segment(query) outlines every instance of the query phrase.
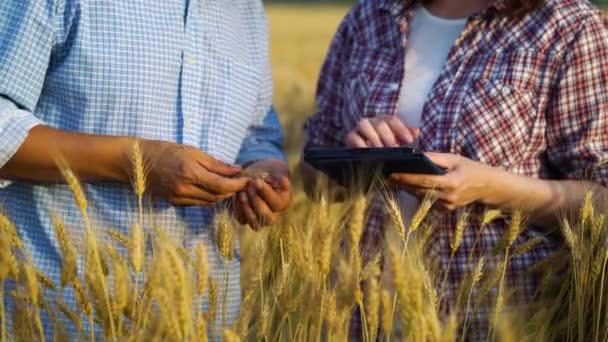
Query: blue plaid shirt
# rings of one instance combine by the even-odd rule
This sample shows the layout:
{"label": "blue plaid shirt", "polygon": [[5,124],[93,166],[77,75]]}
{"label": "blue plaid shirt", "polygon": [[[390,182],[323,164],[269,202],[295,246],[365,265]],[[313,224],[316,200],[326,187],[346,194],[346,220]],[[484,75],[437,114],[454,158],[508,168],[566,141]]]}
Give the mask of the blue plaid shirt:
{"label": "blue plaid shirt", "polygon": [[[282,132],[276,115],[271,106],[271,77],[268,59],[268,31],[262,3],[258,0],[223,1],[161,0],[0,0],[0,166],[4,165],[22,144],[31,128],[41,124],[65,130],[107,135],[132,136],[176,142],[196,147],[222,161],[240,164],[269,157],[282,158]],[[2,207],[18,227],[18,231],[39,269],[59,283],[61,257],[49,214],[57,214],[65,221],[76,245],[82,247],[83,225],[71,193],[65,185],[44,185],[18,181],[0,188]],[[213,242],[212,210],[194,207],[176,208],[164,203],[155,203],[148,222],[163,227],[188,247],[207,240],[212,272],[220,279],[224,267],[230,267],[228,306],[229,323],[237,317],[240,300],[239,260],[223,265]],[[133,194],[128,185],[109,183],[85,185],[93,222],[100,228],[110,227],[126,232],[136,217]],[[74,301],[72,291],[65,291],[64,296],[68,304]]]}

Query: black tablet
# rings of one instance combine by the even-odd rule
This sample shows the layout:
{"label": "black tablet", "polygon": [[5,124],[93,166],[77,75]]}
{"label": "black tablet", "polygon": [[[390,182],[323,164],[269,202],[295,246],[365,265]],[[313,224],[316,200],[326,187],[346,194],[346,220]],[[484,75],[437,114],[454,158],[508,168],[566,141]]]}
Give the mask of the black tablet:
{"label": "black tablet", "polygon": [[369,182],[375,173],[386,177],[393,173],[431,174],[440,175],[445,173],[443,169],[437,166],[421,152],[415,148],[411,147],[377,148],[362,148],[364,149],[317,147],[305,148],[303,157],[304,161],[325,174],[340,185],[348,185],[354,182]]}

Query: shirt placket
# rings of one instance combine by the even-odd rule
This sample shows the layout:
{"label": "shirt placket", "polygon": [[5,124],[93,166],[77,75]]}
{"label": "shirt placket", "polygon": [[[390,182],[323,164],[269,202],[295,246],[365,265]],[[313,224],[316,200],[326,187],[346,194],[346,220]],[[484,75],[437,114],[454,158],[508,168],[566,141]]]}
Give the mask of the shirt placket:
{"label": "shirt placket", "polygon": [[180,89],[182,104],[182,118],[183,144],[203,148],[201,145],[202,117],[202,113],[199,107],[202,84],[202,59],[200,53],[196,47],[202,45],[200,41],[201,34],[197,31],[201,29],[196,25],[197,1],[186,1],[184,20],[184,44],[182,54],[182,80]]}
{"label": "shirt placket", "polygon": [[455,108],[447,108],[454,105],[446,101],[455,89],[459,89],[458,85],[467,70],[469,60],[473,57],[475,52],[473,47],[477,45],[482,37],[481,32],[478,27],[480,20],[480,15],[474,15],[468,19],[463,31],[450,49],[448,56],[440,74],[430,91],[423,107],[421,122],[421,131],[427,130],[431,126],[435,128],[432,134],[423,134],[419,145],[426,150],[438,150],[449,151],[453,145],[454,133],[454,126],[458,119],[458,110]]}

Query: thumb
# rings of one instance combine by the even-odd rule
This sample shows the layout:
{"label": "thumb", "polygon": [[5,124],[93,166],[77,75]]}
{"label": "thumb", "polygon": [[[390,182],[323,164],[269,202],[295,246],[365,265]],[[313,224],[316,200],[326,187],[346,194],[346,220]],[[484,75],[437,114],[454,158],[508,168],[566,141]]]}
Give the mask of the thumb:
{"label": "thumb", "polygon": [[227,177],[232,177],[237,175],[242,170],[242,166],[231,165],[218,160],[206,154],[202,161],[202,165],[209,171],[216,174]]}
{"label": "thumb", "polygon": [[430,152],[426,152],[425,155],[434,163],[438,166],[445,169],[451,169],[456,166],[458,160],[458,156],[453,154],[445,153]]}

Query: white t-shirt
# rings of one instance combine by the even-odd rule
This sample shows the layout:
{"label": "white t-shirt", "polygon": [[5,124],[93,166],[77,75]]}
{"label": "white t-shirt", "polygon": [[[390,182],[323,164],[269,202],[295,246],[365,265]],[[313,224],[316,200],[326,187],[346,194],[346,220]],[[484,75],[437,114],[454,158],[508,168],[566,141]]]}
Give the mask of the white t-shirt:
{"label": "white t-shirt", "polygon": [[[450,50],[456,40],[462,32],[466,24],[467,19],[445,19],[433,15],[420,4],[413,11],[413,16],[409,26],[407,44],[405,50],[405,70],[399,99],[397,105],[397,114],[407,127],[419,128],[424,104],[437,79],[442,71]],[[416,198],[402,191],[399,196],[404,220],[408,225],[413,214],[418,206],[418,202]]]}

